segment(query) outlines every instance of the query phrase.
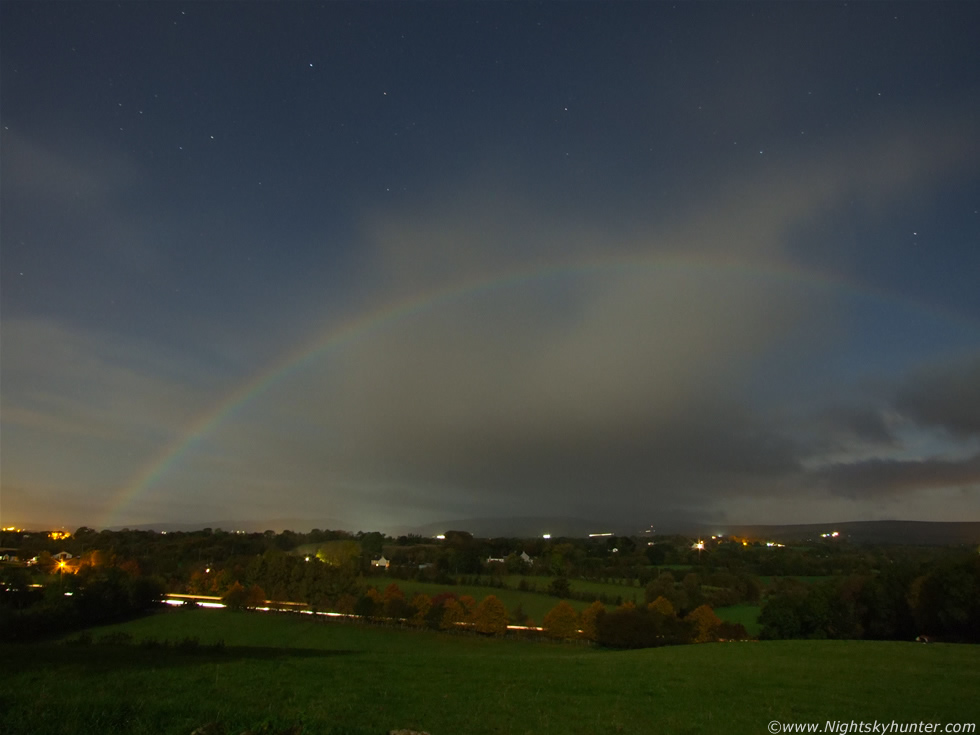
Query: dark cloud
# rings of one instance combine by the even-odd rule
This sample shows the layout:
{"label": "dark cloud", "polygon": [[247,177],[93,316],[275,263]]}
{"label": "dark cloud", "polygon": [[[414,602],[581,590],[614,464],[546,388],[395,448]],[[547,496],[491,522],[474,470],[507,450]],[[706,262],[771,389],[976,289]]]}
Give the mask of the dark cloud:
{"label": "dark cloud", "polygon": [[839,464],[820,471],[813,476],[832,493],[852,498],[872,498],[876,496],[926,491],[944,488],[976,486],[980,481],[980,453],[966,459],[958,460],[935,459],[915,460],[889,460],[877,459],[849,464]]}
{"label": "dark cloud", "polygon": [[957,436],[964,437],[980,435],[980,353],[970,357],[928,367],[919,371],[904,382],[896,392],[894,400],[895,408],[911,420],[922,425],[942,428]]}

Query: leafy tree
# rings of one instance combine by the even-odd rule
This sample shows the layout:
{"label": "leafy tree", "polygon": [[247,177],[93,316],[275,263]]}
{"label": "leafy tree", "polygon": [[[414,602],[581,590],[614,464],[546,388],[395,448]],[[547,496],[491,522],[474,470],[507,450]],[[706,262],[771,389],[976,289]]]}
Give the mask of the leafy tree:
{"label": "leafy tree", "polygon": [[505,559],[505,567],[507,574],[515,575],[518,574],[526,574],[528,570],[528,565],[526,564],[521,556],[515,553],[510,553]]}
{"label": "leafy tree", "polygon": [[508,622],[508,613],[505,605],[494,595],[488,595],[479,604],[474,613],[473,619],[475,628],[478,632],[495,635],[502,635],[506,633]]}
{"label": "leafy tree", "polygon": [[922,632],[952,640],[976,642],[980,641],[980,559],[970,558],[963,562],[943,564],[914,584],[915,588],[910,596],[913,603],[913,612]]}
{"label": "leafy tree", "polygon": [[351,594],[344,594],[339,597],[336,602],[335,607],[335,611],[346,615],[351,615],[355,614],[358,598]]}
{"label": "leafy tree", "polygon": [[359,543],[350,539],[329,541],[321,545],[317,550],[316,557],[324,563],[333,567],[355,570],[359,567],[359,561],[361,554],[361,547]]}
{"label": "leafy tree", "polygon": [[664,564],[667,550],[665,544],[655,544],[651,546],[648,545],[644,553],[649,563],[658,566]]}
{"label": "leafy tree", "polygon": [[413,612],[409,622],[416,627],[425,627],[428,614],[432,606],[432,601],[430,597],[423,593],[416,593],[412,598],[411,605]]}
{"label": "leafy tree", "polygon": [[693,641],[696,643],[703,643],[716,640],[716,633],[722,622],[708,605],[701,605],[686,616],[684,619],[692,624],[694,636]]}
{"label": "leafy tree", "polygon": [[442,605],[442,615],[438,627],[443,630],[454,630],[462,624],[466,622],[466,611],[457,599],[451,598],[446,600]]}
{"label": "leafy tree", "polygon": [[597,634],[598,619],[606,612],[605,607],[600,601],[596,600],[583,611],[581,615],[581,627],[583,637],[589,640],[596,641],[598,633]]}
{"label": "leafy tree", "polygon": [[570,583],[566,576],[558,576],[551,580],[548,589],[548,594],[561,598],[567,598],[570,594]]}
{"label": "leafy tree", "polygon": [[647,609],[652,612],[656,612],[667,617],[676,617],[676,612],[672,603],[665,596],[659,596],[647,605]]}
{"label": "leafy tree", "polygon": [[391,583],[385,590],[383,594],[384,604],[384,614],[388,617],[396,619],[406,619],[411,617],[415,613],[415,609],[405,600],[405,596],[396,583]]}
{"label": "leafy tree", "polygon": [[388,539],[385,535],[379,532],[360,532],[357,537],[362,551],[366,554],[373,557],[382,553],[384,543]]}
{"label": "leafy tree", "polygon": [[228,590],[222,598],[222,602],[228,609],[235,610],[241,610],[246,608],[248,597],[245,589],[237,580]]}
{"label": "leafy tree", "polygon": [[368,587],[362,595],[358,598],[354,609],[354,613],[359,616],[366,618],[373,618],[379,616],[384,610],[384,599],[380,592],[374,587]]}
{"label": "leafy tree", "polygon": [[886,640],[913,640],[917,633],[917,628],[909,602],[908,594],[915,572],[909,569],[886,569],[881,574],[869,579],[858,597],[858,601],[862,615],[861,622],[866,637],[871,639]]}
{"label": "leafy tree", "polygon": [[648,604],[661,597],[668,599],[672,596],[674,592],[675,584],[673,575],[668,572],[664,572],[659,577],[648,584],[645,589],[645,602]]}
{"label": "leafy tree", "polygon": [[255,583],[247,588],[246,593],[245,606],[250,609],[264,606],[266,599],[266,595],[264,590]]}
{"label": "leafy tree", "polygon": [[544,616],[543,625],[548,637],[559,639],[570,639],[576,637],[578,633],[579,617],[575,609],[566,601],[562,600]]}

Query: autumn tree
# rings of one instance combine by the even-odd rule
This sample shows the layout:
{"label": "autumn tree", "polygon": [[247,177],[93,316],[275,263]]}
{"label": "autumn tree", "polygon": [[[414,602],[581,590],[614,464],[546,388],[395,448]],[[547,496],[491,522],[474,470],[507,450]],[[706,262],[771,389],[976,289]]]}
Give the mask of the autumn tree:
{"label": "autumn tree", "polygon": [[248,597],[245,589],[237,580],[229,589],[222,598],[222,603],[229,609],[236,610],[240,610],[246,607]]}
{"label": "autumn tree", "polygon": [[505,605],[494,595],[489,595],[480,602],[475,611],[473,618],[476,631],[483,633],[497,635],[505,634],[508,623],[508,613]]}
{"label": "autumn tree", "polygon": [[546,633],[549,637],[559,639],[570,639],[577,636],[579,619],[578,613],[567,601],[562,600],[545,615],[543,623]]}
{"label": "autumn tree", "polygon": [[722,622],[708,605],[701,605],[688,614],[684,619],[693,625],[694,643],[703,643],[716,640],[716,633]]}
{"label": "autumn tree", "polygon": [[605,613],[605,607],[600,601],[596,600],[583,611],[581,615],[581,628],[583,637],[588,640],[595,641],[597,637],[597,630],[598,618]]}
{"label": "autumn tree", "polygon": [[339,597],[334,605],[336,612],[337,612],[347,615],[354,615],[358,599],[353,594],[344,594]]}
{"label": "autumn tree", "polygon": [[263,606],[266,600],[266,595],[263,589],[255,583],[246,589],[245,595],[245,607],[251,609]]}
{"label": "autumn tree", "polygon": [[412,597],[411,604],[413,612],[410,618],[410,624],[417,627],[425,627],[428,615],[432,605],[432,601],[430,597],[423,593],[417,593]]}
{"label": "autumn tree", "polygon": [[676,612],[672,603],[665,597],[661,595],[651,602],[649,603],[647,607],[650,612],[655,612],[668,617],[672,617],[676,616]]}
{"label": "autumn tree", "polygon": [[439,624],[439,628],[443,630],[454,630],[466,621],[466,614],[465,610],[458,600],[454,598],[448,598],[442,605],[443,611]]}
{"label": "autumn tree", "polygon": [[405,599],[404,595],[396,583],[391,583],[385,590],[383,594],[384,604],[384,614],[391,618],[402,619],[411,617],[414,611]]}

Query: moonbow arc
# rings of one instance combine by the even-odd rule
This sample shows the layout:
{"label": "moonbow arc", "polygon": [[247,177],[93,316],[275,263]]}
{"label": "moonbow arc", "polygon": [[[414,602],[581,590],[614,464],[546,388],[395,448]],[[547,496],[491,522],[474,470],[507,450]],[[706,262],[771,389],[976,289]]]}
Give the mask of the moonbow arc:
{"label": "moonbow arc", "polygon": [[[201,415],[147,461],[141,469],[119,491],[106,512],[103,527],[114,525],[128,507],[152,488],[185,457],[192,448],[215,430],[237,410],[255,400],[272,386],[286,379],[322,356],[407,318],[454,302],[501,289],[532,285],[550,279],[616,274],[640,274],[646,271],[686,274],[725,274],[745,278],[759,278],[827,290],[842,290],[878,300],[898,301],[907,306],[911,302],[837,276],[785,265],[749,264],[720,257],[662,256],[654,258],[620,258],[542,266],[499,274],[487,278],[475,279],[428,291],[419,295],[366,312],[310,340],[244,381]],[[915,308],[934,312],[943,319],[957,319],[956,315],[926,305],[912,304]]]}

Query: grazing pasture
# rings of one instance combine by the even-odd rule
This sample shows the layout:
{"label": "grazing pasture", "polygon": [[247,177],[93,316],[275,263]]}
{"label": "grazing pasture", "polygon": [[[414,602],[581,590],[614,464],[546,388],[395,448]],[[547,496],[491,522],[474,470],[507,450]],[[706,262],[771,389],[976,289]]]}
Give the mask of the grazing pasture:
{"label": "grazing pasture", "polygon": [[762,626],[758,623],[758,618],[761,611],[761,606],[757,604],[745,603],[741,604],[716,608],[714,611],[717,616],[723,620],[729,622],[742,624],[750,636],[757,637],[760,633]]}
{"label": "grazing pasture", "polygon": [[[379,735],[397,727],[425,730],[434,735],[645,733],[763,733],[770,721],[823,723],[828,720],[975,721],[980,678],[977,646],[857,641],[790,641],[707,644],[620,652],[573,644],[418,631],[314,619],[309,616],[201,610],[171,610],[130,622],[90,630],[94,643],[73,646],[58,641],[1,646],[0,731],[7,735],[189,733],[207,723],[219,723],[227,734],[267,726],[269,732],[300,724],[304,733]],[[100,636],[128,637],[132,643],[99,644]],[[186,642],[179,646],[139,645],[145,640]],[[222,640],[224,648],[207,647]]]}

